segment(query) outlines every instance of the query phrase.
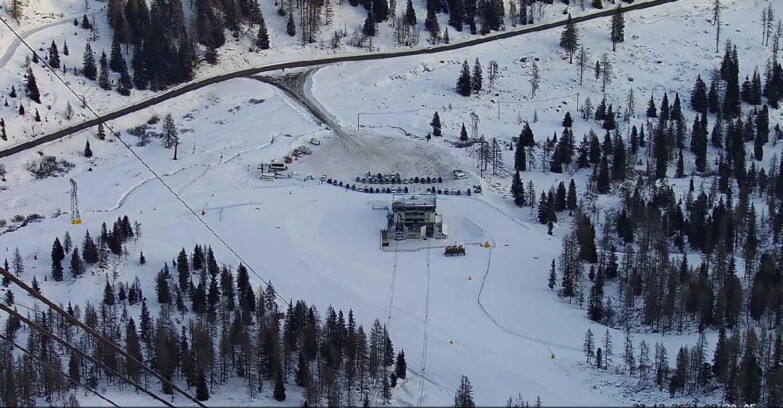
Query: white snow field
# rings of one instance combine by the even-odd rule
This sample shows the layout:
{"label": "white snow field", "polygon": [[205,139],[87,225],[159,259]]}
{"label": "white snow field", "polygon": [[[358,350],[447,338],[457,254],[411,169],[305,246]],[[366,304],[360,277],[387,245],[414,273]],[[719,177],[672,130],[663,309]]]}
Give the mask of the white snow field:
{"label": "white snow field", "polygon": [[[636,380],[584,366],[582,335],[591,327],[600,343],[605,328],[587,319],[585,311],[559,298],[546,287],[550,261],[558,256],[570,219],[564,214],[551,237],[544,226],[531,223],[530,208],[517,209],[507,198],[508,173],[479,180],[471,157],[450,145],[473,110],[480,117],[479,133],[508,140],[522,129],[516,118],[531,120],[536,109],[540,120],[531,124],[539,142],[562,129],[559,123],[567,110],[574,114],[576,139],[599,124],[578,119],[575,94],[600,102],[600,84],[586,71],[584,87],[556,44],[560,33],[546,32],[453,53],[376,62],[342,64],[317,70],[305,88],[359,145],[356,150],[310,115],[305,108],[275,88],[252,79],[238,79],[205,88],[110,123],[139,156],[172,188],[169,192],[114,136],[98,142],[92,129],[40,147],[41,152],[70,160],[77,166],[66,176],[34,181],[24,164],[40,157],[34,150],[1,160],[9,172],[0,194],[0,218],[39,213],[47,218],[0,236],[0,257],[10,259],[17,246],[25,259],[27,283],[36,275],[45,295],[60,302],[100,301],[105,277],[97,269],[76,280],[68,275],[62,284],[44,280],[50,274],[49,251],[53,239],[69,231],[75,241],[124,215],[142,223],[143,236],[127,247],[132,255],[115,266],[122,282],[139,276],[146,294],[154,293],[154,274],[183,247],[210,244],[219,262],[236,265],[239,261],[196,217],[211,228],[286,299],[304,299],[320,308],[352,309],[366,327],[376,318],[387,324],[396,350],[405,349],[410,373],[394,390],[393,405],[450,405],[461,375],[470,377],[478,405],[500,405],[519,392],[532,403],[538,395],[545,405],[592,406],[667,403],[719,403],[720,395],[671,398],[652,389],[636,390]],[[719,63],[723,48],[716,54],[707,1],[686,0],[626,17],[626,41],[612,54],[607,19],[579,26],[593,60],[610,52],[616,76],[606,99],[622,106],[629,89],[634,88],[637,109],[632,124],[639,124],[651,91],[658,101],[663,92],[679,92],[684,108],[696,74],[704,76]],[[482,182],[484,196],[438,196],[438,206],[451,235],[446,239],[401,244],[410,251],[392,252],[379,249],[378,232],[385,224],[385,212],[372,208],[388,205],[392,195],[353,192],[318,181],[321,173],[348,182],[367,171],[399,171],[403,177],[434,174],[448,180],[452,169],[460,167],[471,174],[468,180],[443,184],[461,189]],[[742,76],[763,65],[769,52],[759,44],[756,20],[767,0],[726,0],[724,4],[725,37],[738,44]],[[497,60],[502,71],[493,93],[467,99],[457,96],[454,89],[460,62]],[[178,160],[156,140],[142,148],[125,130],[171,112],[182,137]],[[302,399],[291,384],[286,402],[277,404],[267,392],[251,402],[239,383],[229,383],[213,393],[209,405],[301,405]],[[281,157],[316,136],[323,143],[291,165],[292,179],[261,181],[257,164]],[[636,334],[633,342],[665,343],[672,361],[678,346],[695,343],[697,335]],[[542,81],[535,103],[523,104],[529,94],[528,75],[531,62],[519,62],[524,57],[539,58]],[[134,392],[102,389],[120,405],[155,405],[155,401]],[[69,176],[78,181],[82,225],[70,225]],[[538,192],[572,175],[543,174],[539,167],[523,176],[534,181]],[[425,141],[432,114],[437,108],[444,123],[444,139]],[[449,244],[490,242],[490,248],[468,244],[466,257],[443,257],[441,246]],[[98,99],[100,109],[119,105],[113,94]],[[619,357],[624,333],[610,328]],[[356,112],[385,112],[361,117],[361,130],[354,131]],[[33,307],[33,299],[16,292],[18,305]],[[96,156],[86,160],[81,153],[88,139]],[[588,173],[573,174],[581,193]],[[102,404],[98,399],[80,394],[83,404]],[[601,205],[616,205],[616,196],[601,197]],[[144,251],[148,264],[138,266],[138,251]],[[24,54],[15,53],[8,64],[19,64]],[[174,192],[195,211],[195,215],[174,197]],[[75,42],[71,58],[82,53]],[[769,147],[766,158],[780,151]],[[19,70],[4,68],[6,76]],[[177,396],[175,404],[189,405]],[[136,317],[138,305],[128,309]]]}

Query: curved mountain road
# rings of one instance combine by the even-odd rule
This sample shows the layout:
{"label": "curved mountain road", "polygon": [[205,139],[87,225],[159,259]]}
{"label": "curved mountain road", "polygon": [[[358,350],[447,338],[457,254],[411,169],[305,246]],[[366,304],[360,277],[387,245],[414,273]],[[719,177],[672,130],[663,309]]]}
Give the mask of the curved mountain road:
{"label": "curved mountain road", "polygon": [[[83,122],[41,137],[4,149],[0,151],[0,158],[10,156],[46,143],[98,125],[100,123],[115,119],[210,85],[237,78],[245,77],[267,72],[289,69],[310,67],[357,61],[380,60],[418,55],[433,54],[461,49],[499,40],[510,38],[531,33],[544,31],[564,26],[566,21],[563,20],[512,31],[502,32],[462,42],[419,49],[378,53],[345,55],[290,62],[272,64],[240,70],[216,76],[195,81],[161,93],[148,99],[115,111],[104,114],[97,118]],[[675,2],[680,0],[653,0],[645,2],[627,5],[621,10],[626,13],[632,11],[645,9]],[[572,18],[573,24],[610,16],[616,11],[612,7],[598,12]]]}

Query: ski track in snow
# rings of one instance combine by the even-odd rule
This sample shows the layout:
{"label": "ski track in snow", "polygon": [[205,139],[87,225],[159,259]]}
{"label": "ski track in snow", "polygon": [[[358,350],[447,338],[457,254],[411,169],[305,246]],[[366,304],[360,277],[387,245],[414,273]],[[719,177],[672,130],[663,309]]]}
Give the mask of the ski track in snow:
{"label": "ski track in snow", "polygon": [[[107,209],[99,209],[87,210],[89,211],[101,213],[104,212],[110,212],[115,211],[121,208],[125,203],[130,194],[131,194],[148,182],[157,178],[155,176],[151,176],[131,187],[131,188],[121,195],[117,202],[114,206]],[[186,167],[183,167],[168,173],[162,175],[165,177],[170,176],[175,174],[181,171],[186,169]]]}
{"label": "ski track in snow", "polygon": [[516,337],[529,341],[565,350],[574,351],[581,353],[583,349],[576,347],[570,346],[552,342],[523,334],[507,328],[495,319],[485,308],[481,301],[481,295],[483,294],[483,290],[491,268],[491,263],[493,248],[495,247],[494,238],[489,252],[487,264],[487,269],[482,279],[482,283],[477,297],[477,301],[481,309],[484,313],[492,322],[496,326],[500,329]]}
{"label": "ski track in snow", "polygon": [[[74,15],[42,26],[40,26],[29,30],[20,34],[21,39],[25,39],[31,35],[35,34],[42,31],[59,25],[68,24],[72,22],[74,18],[78,18],[80,15]],[[16,37],[0,59],[0,69],[4,68],[13,56],[21,43],[20,39]],[[92,15],[97,14],[98,11],[89,14]]]}

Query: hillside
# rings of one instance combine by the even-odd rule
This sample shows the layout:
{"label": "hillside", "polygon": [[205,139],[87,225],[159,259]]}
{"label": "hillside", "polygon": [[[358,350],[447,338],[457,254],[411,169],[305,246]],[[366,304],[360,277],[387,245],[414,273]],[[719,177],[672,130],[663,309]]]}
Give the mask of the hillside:
{"label": "hillside", "polygon": [[[464,376],[469,378],[476,405],[502,406],[510,398],[547,406],[593,406],[744,403],[774,406],[780,401],[780,267],[781,199],[781,110],[773,107],[781,75],[758,100],[731,103],[731,92],[757,69],[763,79],[775,77],[777,17],[772,20],[769,44],[763,43],[760,17],[776,4],[760,0],[721,0],[718,50],[712,2],[684,0],[624,15],[624,37],[613,50],[609,17],[576,25],[585,56],[584,79],[561,45],[561,28],[454,51],[379,61],[352,62],[231,80],[203,88],[106,123],[104,141],[91,129],[1,160],[6,177],[0,185],[0,242],[10,269],[52,301],[70,306],[123,348],[135,342],[142,361],[194,395],[208,389],[206,405],[250,406],[357,405],[451,406]],[[198,60],[193,80],[245,67],[334,53],[327,44],[335,28],[357,29],[366,16],[362,5],[334,4],[334,23],[319,30],[316,43],[303,46],[289,36],[273,2],[260,3],[273,47],[254,52],[255,31],[232,38],[229,29],[215,65]],[[0,107],[11,145],[57,129],[89,117],[61,84],[40,65],[32,64],[41,92],[41,105],[26,100],[21,72],[26,53],[4,34],[7,57],[0,56],[0,81],[17,89],[28,113],[19,117],[14,106]],[[61,404],[72,394],[84,406],[107,404],[1,343],[0,373],[11,379],[0,390],[5,405]],[[434,191],[448,238],[395,241],[382,248],[378,231],[386,226],[392,188],[411,194]],[[14,25],[37,48],[67,38],[71,54],[61,58],[67,67],[78,66],[89,31],[70,24],[84,14],[82,2],[47,2]],[[59,317],[39,313],[46,307],[15,285],[3,283],[3,301],[106,363],[133,378],[134,364],[102,348]],[[92,362],[73,363],[89,385],[119,405],[161,405]],[[66,69],[65,79],[99,114],[152,96],[156,91],[134,91],[126,98]],[[3,332],[70,374],[73,353],[24,326]],[[78,251],[87,231],[98,243],[100,259],[87,260],[73,273],[71,251],[52,261],[67,232]],[[692,92],[698,75],[717,90],[716,112],[693,109]],[[112,48],[103,2],[88,2],[100,33],[92,46],[95,51]],[[277,178],[261,169],[305,145],[312,152],[295,158]],[[372,46],[384,51],[396,48],[390,22],[383,22]],[[560,20],[565,4],[540,5],[540,22]],[[398,174],[405,184],[379,185],[362,179],[375,173]],[[71,178],[77,183],[81,224],[71,224]],[[456,85],[465,63],[475,91],[461,97]],[[466,256],[444,257],[445,245],[465,245]],[[127,331],[130,317],[139,325],[149,311],[151,328]],[[142,382],[155,394],[167,388],[149,375]],[[214,267],[197,266],[206,247],[214,256]],[[400,377],[394,359],[403,350],[408,365]],[[178,406],[196,404],[180,395],[162,396]],[[595,9],[575,3],[568,8],[575,16]],[[482,89],[475,89],[475,61],[483,74]],[[601,99],[613,115],[595,118]],[[60,161],[60,169],[45,171],[48,156]],[[420,25],[428,6],[414,2]],[[194,13],[186,6],[185,26],[193,28]],[[474,37],[450,30],[451,42]],[[69,121],[62,115],[69,102],[76,113]],[[336,53],[365,52],[344,44]],[[613,339],[613,354],[606,356],[606,335]],[[165,142],[176,129],[176,151]],[[451,177],[456,168],[468,174],[464,180]],[[128,298],[140,289],[146,301]],[[31,119],[36,106],[44,122]],[[123,228],[124,217],[139,228]],[[443,28],[449,15],[438,13]]]}

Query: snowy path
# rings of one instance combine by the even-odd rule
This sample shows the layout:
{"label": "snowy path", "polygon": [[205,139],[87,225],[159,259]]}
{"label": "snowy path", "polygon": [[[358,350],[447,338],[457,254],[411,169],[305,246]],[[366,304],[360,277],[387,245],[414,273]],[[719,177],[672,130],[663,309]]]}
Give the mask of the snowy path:
{"label": "snowy path", "polygon": [[[81,14],[72,16],[47,24],[31,29],[20,34],[21,39],[26,39],[30,36],[50,28],[65,24],[73,23],[74,18],[78,18]],[[0,58],[0,69],[3,69],[11,59],[22,42],[18,37],[16,37]],[[94,12],[90,15],[98,13]]]}
{"label": "snowy path", "polygon": [[572,351],[581,352],[581,348],[561,344],[533,337],[509,329],[496,320],[486,309],[481,300],[484,288],[491,269],[492,252],[495,245],[494,240],[491,248],[490,246],[486,271],[483,277],[480,289],[477,298],[478,305],[486,316],[496,326],[507,333],[519,338],[529,341],[556,348]]}

